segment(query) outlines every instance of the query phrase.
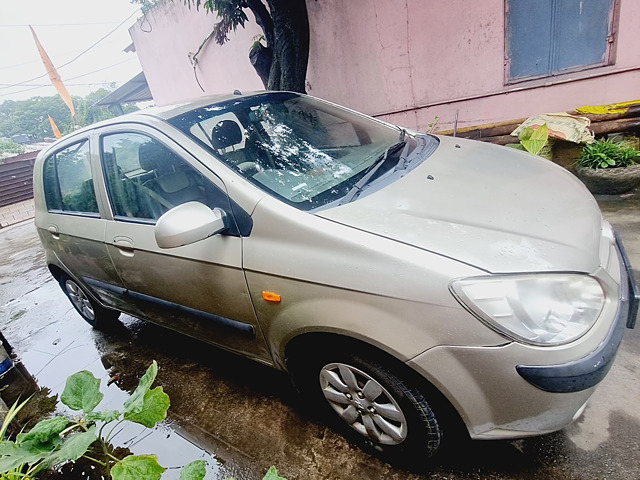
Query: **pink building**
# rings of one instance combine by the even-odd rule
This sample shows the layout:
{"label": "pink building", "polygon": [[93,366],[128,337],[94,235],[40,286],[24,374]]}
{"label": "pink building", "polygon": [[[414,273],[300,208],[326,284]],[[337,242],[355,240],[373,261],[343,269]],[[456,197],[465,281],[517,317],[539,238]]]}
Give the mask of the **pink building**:
{"label": "pink building", "polygon": [[[640,3],[636,0],[407,0],[307,0],[311,34],[310,58],[307,79],[307,92],[394,123],[423,130],[438,116],[440,129],[452,128],[457,113],[458,128],[524,117],[540,113],[564,111],[587,105],[599,105],[640,99]],[[180,2],[167,2],[151,11],[129,30],[156,103],[162,105],[212,93],[259,90],[263,88],[248,59],[248,51],[260,29],[254,22],[230,36],[231,41],[222,47],[211,41],[204,46],[195,68],[189,59],[210,32],[217,18],[202,11],[190,10]]]}

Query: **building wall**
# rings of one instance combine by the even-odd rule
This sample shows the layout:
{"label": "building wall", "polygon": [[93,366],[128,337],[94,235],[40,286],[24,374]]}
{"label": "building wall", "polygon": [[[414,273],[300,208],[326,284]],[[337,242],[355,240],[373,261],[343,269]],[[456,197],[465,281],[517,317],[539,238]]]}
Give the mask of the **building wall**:
{"label": "building wall", "polygon": [[[181,1],[164,3],[153,9],[129,30],[156,105],[163,105],[180,102],[207,94],[233,92],[236,88],[245,91],[259,90],[264,88],[249,61],[248,54],[255,35],[261,34],[261,29],[253,22],[247,23],[246,28],[229,34],[230,41],[221,47],[212,40],[205,45],[199,55],[195,73],[189,55],[196,52],[216,22],[216,17],[194,7],[190,9]],[[205,91],[200,88],[198,80]]]}
{"label": "building wall", "polygon": [[[539,113],[568,110],[585,105],[595,105],[632,100],[640,98],[640,6],[637,0],[621,0],[615,65],[552,78],[505,85],[505,0],[348,0],[307,0],[311,33],[311,45],[307,84],[307,92],[393,122],[424,130],[439,115],[439,129],[451,128],[457,112],[459,127],[525,117]],[[130,30],[153,94],[159,104],[173,102],[203,94],[196,84],[187,52],[196,50],[216,20],[212,15],[188,10],[179,2],[153,12]],[[208,93],[261,89],[262,85],[248,61],[247,54],[253,38],[261,30],[253,23],[231,35],[231,42],[221,47],[210,42],[201,56],[197,76]]]}

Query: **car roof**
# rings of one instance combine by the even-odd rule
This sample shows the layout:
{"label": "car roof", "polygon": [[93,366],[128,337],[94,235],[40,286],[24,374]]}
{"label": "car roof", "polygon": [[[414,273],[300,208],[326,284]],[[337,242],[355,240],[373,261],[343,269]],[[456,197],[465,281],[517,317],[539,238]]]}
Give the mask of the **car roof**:
{"label": "car roof", "polygon": [[280,92],[263,90],[244,93],[237,91],[235,93],[210,95],[196,98],[191,100],[169,105],[151,107],[115,117],[110,119],[105,120],[83,127],[64,136],[41,151],[40,156],[48,155],[52,151],[58,148],[59,144],[65,142],[69,139],[85,133],[97,128],[121,123],[132,122],[139,122],[144,123],[146,118],[151,117],[165,121],[192,110],[208,106],[214,104],[236,99],[236,100],[249,98],[254,96]]}
{"label": "car roof", "polygon": [[[225,102],[230,100],[246,98],[267,93],[276,93],[271,91],[256,91],[244,94],[239,93],[208,95],[191,100],[174,104],[162,106],[155,106],[122,115],[95,123],[81,128],[64,136],[61,140],[89,131],[96,128],[114,124],[139,120],[144,120],[145,117],[154,117],[163,120],[167,120],[179,115],[195,109],[205,107],[212,104]],[[50,146],[58,145],[58,141]]]}
{"label": "car roof", "polygon": [[167,120],[174,117],[195,109],[205,107],[212,104],[225,102],[230,100],[248,98],[257,95],[275,92],[261,91],[249,92],[245,94],[239,93],[210,95],[196,98],[191,100],[170,105],[153,107],[135,112],[135,113],[154,116],[164,120]]}

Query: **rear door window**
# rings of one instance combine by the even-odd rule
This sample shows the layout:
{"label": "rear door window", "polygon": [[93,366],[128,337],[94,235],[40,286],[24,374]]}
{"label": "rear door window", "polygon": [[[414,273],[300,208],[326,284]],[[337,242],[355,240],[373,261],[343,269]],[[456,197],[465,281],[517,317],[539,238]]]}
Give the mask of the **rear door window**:
{"label": "rear door window", "polygon": [[49,211],[56,211],[85,214],[99,214],[91,170],[90,161],[89,141],[85,139],[53,154],[44,160],[43,173],[43,182],[47,207]]}

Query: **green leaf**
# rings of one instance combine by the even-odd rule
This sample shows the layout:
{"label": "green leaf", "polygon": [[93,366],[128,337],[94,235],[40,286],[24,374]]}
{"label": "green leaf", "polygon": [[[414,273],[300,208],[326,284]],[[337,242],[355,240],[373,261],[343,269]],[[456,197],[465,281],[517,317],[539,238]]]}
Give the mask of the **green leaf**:
{"label": "green leaf", "polygon": [[0,474],[6,473],[19,467],[25,464],[33,465],[47,456],[50,452],[50,450],[34,452],[25,446],[18,445],[12,442],[3,442],[2,458],[0,456]]}
{"label": "green leaf", "polygon": [[15,418],[22,408],[24,408],[33,395],[32,395],[18,405],[17,399],[12,405],[7,412],[5,412],[1,428],[0,429],[0,441],[5,438],[5,434],[7,429],[13,420]]}
{"label": "green leaf", "polygon": [[525,140],[521,140],[522,144],[528,152],[534,154],[538,154],[542,149],[546,143],[548,139],[548,128],[546,123],[542,125],[531,134],[530,138]]}
{"label": "green leaf", "polygon": [[97,412],[91,412],[86,415],[86,419],[89,421],[101,421],[105,423],[108,423],[115,420],[119,418],[121,414],[118,410],[110,410],[109,411]]}
{"label": "green leaf", "polygon": [[41,421],[37,424],[27,433],[22,433],[17,436],[16,443],[20,445],[27,444],[45,444],[59,439],[59,434],[66,428],[69,423],[67,418],[58,416],[53,418]]}
{"label": "green leaf", "polygon": [[138,413],[142,410],[145,397],[157,375],[158,369],[157,362],[154,360],[141,379],[136,389],[125,403],[124,406],[124,413]]}
{"label": "green leaf", "polygon": [[275,466],[272,466],[268,471],[263,478],[263,480],[287,480],[286,478],[279,476],[277,470]]}
{"label": "green leaf", "polygon": [[51,468],[64,462],[77,460],[79,458],[84,454],[92,443],[98,439],[96,435],[96,425],[90,427],[88,431],[81,433],[72,434],[69,438],[64,441],[59,449],[43,460],[42,464],[43,468]]}
{"label": "green leaf", "polygon": [[142,406],[139,412],[125,412],[124,419],[141,424],[149,428],[154,427],[156,423],[165,419],[170,403],[169,396],[164,392],[162,387],[157,387],[154,389],[146,392],[143,398]]}
{"label": "green leaf", "polygon": [[513,144],[507,144],[504,146],[511,148],[519,150],[523,150],[524,151],[525,149],[523,145],[519,143],[515,144],[515,143]]}
{"label": "green leaf", "polygon": [[18,445],[11,441],[7,440],[5,441],[0,442],[0,456],[9,455],[13,455],[16,450],[20,448]]}
{"label": "green leaf", "polygon": [[206,475],[206,462],[203,460],[196,460],[186,465],[181,471],[180,475],[179,480],[203,480]]}
{"label": "green leaf", "polygon": [[157,459],[157,455],[139,455],[135,456],[129,456],[115,464],[111,470],[111,475],[113,480],[160,480],[162,474],[166,469],[159,465]]}
{"label": "green leaf", "polygon": [[73,375],[68,378],[63,392],[61,396],[61,401],[70,408],[77,411],[82,410],[85,414],[91,412],[100,403],[104,396],[99,390],[100,384],[100,380],[94,377],[92,373],[88,371],[82,371]]}
{"label": "green leaf", "polygon": [[531,127],[526,127],[522,129],[518,135],[519,140],[521,141],[525,140],[529,140],[534,132],[534,129]]}

